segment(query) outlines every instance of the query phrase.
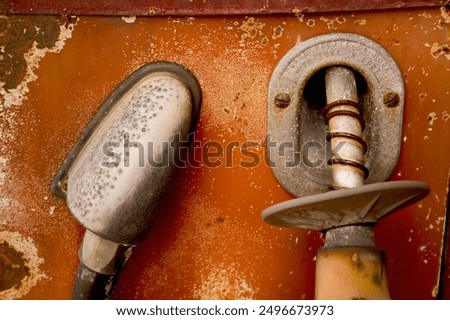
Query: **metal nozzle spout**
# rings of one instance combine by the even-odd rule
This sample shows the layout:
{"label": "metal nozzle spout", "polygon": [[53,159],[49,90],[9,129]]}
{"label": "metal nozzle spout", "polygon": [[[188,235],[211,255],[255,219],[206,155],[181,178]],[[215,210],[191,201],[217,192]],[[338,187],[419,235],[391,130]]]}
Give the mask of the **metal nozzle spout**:
{"label": "metal nozzle spout", "polygon": [[87,230],[84,237],[79,253],[80,262],[72,295],[72,299],[78,300],[91,299],[109,299],[115,287],[120,271],[131,255],[133,246],[121,245],[102,238],[88,230]]}
{"label": "metal nozzle spout", "polygon": [[92,297],[88,292],[95,292],[99,290],[83,288],[85,279],[94,284],[110,283],[125,262],[126,253],[146,235],[154,219],[157,203],[164,192],[171,177],[175,161],[179,158],[181,147],[187,145],[189,134],[195,126],[199,111],[201,98],[200,87],[195,77],[182,66],[167,62],[159,62],[146,65],[129,76],[105,101],[72,150],[52,183],[52,192],[66,198],[70,211],[87,230],[80,253],[81,264],[78,273],[79,288],[74,290],[74,298]]}
{"label": "metal nozzle spout", "polygon": [[75,284],[72,293],[72,300],[105,300],[109,299],[115,287],[118,278],[118,274],[110,275],[101,274],[91,270],[82,263],[80,263],[77,271]]}

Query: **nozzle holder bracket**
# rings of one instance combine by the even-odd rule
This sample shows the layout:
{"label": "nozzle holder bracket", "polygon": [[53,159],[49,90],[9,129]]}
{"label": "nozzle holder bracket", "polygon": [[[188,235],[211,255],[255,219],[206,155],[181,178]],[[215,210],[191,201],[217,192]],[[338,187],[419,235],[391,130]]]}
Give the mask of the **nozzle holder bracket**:
{"label": "nozzle holder bracket", "polygon": [[[304,92],[310,79],[318,72],[332,66],[346,66],[359,73],[367,84],[367,88],[360,98],[363,115],[366,125],[362,138],[368,143],[364,161],[369,173],[365,182],[369,184],[385,181],[391,174],[397,163],[400,151],[404,100],[404,86],[402,76],[395,61],[386,50],[376,43],[359,35],[343,33],[333,33],[315,37],[298,44],[285,55],[276,67],[271,77],[268,90],[268,125],[269,129],[268,156],[273,173],[283,188],[296,197],[300,197],[327,192],[332,184],[331,177],[331,165],[326,163],[330,156],[330,145],[327,139],[327,130],[321,110],[309,105]],[[281,97],[286,103],[280,104]],[[395,100],[395,107],[391,102]]]}

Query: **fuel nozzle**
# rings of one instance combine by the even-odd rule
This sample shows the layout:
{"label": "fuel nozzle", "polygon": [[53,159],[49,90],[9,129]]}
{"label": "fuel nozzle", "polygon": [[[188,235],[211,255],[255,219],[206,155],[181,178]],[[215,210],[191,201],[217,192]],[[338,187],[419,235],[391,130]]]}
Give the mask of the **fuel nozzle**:
{"label": "fuel nozzle", "polygon": [[424,198],[429,192],[429,186],[425,183],[417,181],[395,181],[369,184],[365,185],[365,180],[369,174],[369,170],[365,165],[365,154],[368,147],[362,136],[365,126],[363,115],[363,109],[358,101],[357,87],[354,73],[349,67],[338,65],[326,68],[325,83],[327,104],[322,110],[328,130],[327,137],[333,150],[340,151],[332,153],[328,163],[331,167],[331,191],[286,201],[272,206],[263,211],[262,216],[267,223],[278,226],[321,230],[325,235],[325,245],[318,251],[316,263],[316,282],[315,298],[320,299],[390,299],[386,274],[384,253],[376,247],[372,227],[384,216]]}
{"label": "fuel nozzle", "polygon": [[180,65],[168,62],[155,62],[142,67],[129,76],[104,102],[71,151],[52,182],[52,190],[54,194],[66,199],[68,207],[77,220],[87,229],[79,252],[80,262],[73,292],[73,299],[107,299],[111,295],[120,271],[131,254],[132,248],[142,240],[149,231],[155,216],[158,202],[163,194],[172,175],[173,167],[180,155],[181,144],[188,142],[188,137],[195,126],[201,103],[201,92],[199,84],[191,72]]}

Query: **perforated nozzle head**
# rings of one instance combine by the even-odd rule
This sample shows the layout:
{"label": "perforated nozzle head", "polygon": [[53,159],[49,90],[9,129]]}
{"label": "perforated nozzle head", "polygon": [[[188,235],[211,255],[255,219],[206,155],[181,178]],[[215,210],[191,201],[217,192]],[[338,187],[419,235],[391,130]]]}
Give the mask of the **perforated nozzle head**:
{"label": "perforated nozzle head", "polygon": [[200,105],[200,88],[196,79],[191,73],[182,67],[172,63],[160,62],[147,65],[138,70],[125,80],[106,100],[69,156],[54,182],[54,189],[61,191],[61,181],[67,179],[67,203],[73,215],[89,230],[105,239],[122,244],[136,244],[147,232],[154,218],[156,205],[171,176],[174,162],[178,157],[181,143],[186,143],[190,132],[197,117]]}

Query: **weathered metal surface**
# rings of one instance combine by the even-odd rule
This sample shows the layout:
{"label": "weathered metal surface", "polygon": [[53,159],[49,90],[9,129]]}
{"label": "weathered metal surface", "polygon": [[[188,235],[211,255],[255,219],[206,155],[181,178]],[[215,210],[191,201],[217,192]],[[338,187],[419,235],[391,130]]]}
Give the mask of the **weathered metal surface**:
{"label": "weathered metal surface", "polygon": [[345,226],[338,228],[334,228],[327,231],[325,239],[324,247],[353,247],[351,246],[371,247],[375,248],[376,246],[375,237],[372,226],[368,225],[351,225],[349,226]]}
{"label": "weathered metal surface", "polygon": [[385,216],[396,210],[414,203],[428,195],[429,189],[427,185],[421,182],[413,181],[393,181],[389,182],[378,183],[347,189],[336,190],[286,201],[272,206],[264,210],[262,215],[265,221],[275,226],[304,228],[309,229],[322,230],[349,225],[364,224],[374,224]]}
{"label": "weathered metal surface", "polygon": [[[67,204],[72,213],[81,224],[98,235],[115,243],[134,245],[145,237],[154,219],[156,206],[172,176],[175,163],[180,157],[180,151],[187,142],[191,130],[195,129],[195,123],[200,110],[201,94],[198,83],[191,73],[180,65],[166,62],[159,62],[145,65],[134,72],[106,99],[68,156],[52,183],[53,189],[61,184],[61,180],[67,179]],[[57,188],[57,196],[62,192]]]}
{"label": "weathered metal surface", "polygon": [[[388,178],[395,167],[400,151],[404,96],[404,89],[402,76],[395,62],[386,50],[376,43],[357,34],[339,33],[332,33],[301,42],[286,54],[276,67],[271,77],[268,92],[268,106],[269,120],[268,129],[269,139],[268,144],[271,167],[280,184],[289,192],[297,197],[325,192],[329,190],[333,183],[332,167],[328,163],[332,153],[342,153],[345,147],[333,145],[327,142],[327,127],[320,111],[325,105],[325,81],[323,77],[314,78],[330,66],[339,65],[346,66],[359,73],[361,78],[358,93],[360,102],[364,111],[365,129],[362,136],[368,147],[363,162],[370,172],[365,183],[382,182]],[[400,98],[396,108],[387,108],[384,103],[384,95],[389,92],[395,92]],[[276,105],[276,96],[281,93],[288,94],[291,100],[289,107],[281,109]]]}
{"label": "weathered metal surface", "polygon": [[3,297],[35,299],[66,299],[70,297],[78,262],[77,252],[83,231],[71,215],[64,202],[51,195],[49,185],[57,169],[101,103],[126,77],[140,66],[155,60],[168,60],[181,63],[195,74],[203,88],[204,97],[200,120],[189,154],[192,166],[176,169],[177,180],[171,184],[169,193],[160,205],[165,214],[156,219],[150,234],[135,250],[117,284],[115,298],[128,299],[248,298],[261,299],[290,299],[313,298],[315,257],[317,250],[323,243],[319,232],[270,227],[261,220],[260,213],[266,207],[292,198],[277,182],[264,160],[267,125],[267,89],[271,73],[281,58],[298,42],[329,32],[349,32],[363,35],[385,47],[397,62],[405,81],[405,106],[401,155],[390,180],[423,180],[430,184],[432,194],[418,204],[385,218],[375,229],[377,245],[385,250],[391,297],[395,299],[431,299],[437,295],[444,225],[450,148],[449,103],[450,92],[445,86],[449,74],[448,31],[450,19],[443,8],[340,14],[316,14],[276,16],[170,18],[166,17],[144,18],[81,17],[76,21],[59,24],[60,34],[54,46],[46,49],[33,48],[24,53],[26,75],[16,88],[1,89],[0,102],[0,216],[0,239],[6,238],[5,233],[17,235],[17,245],[29,244],[33,278],[19,291],[3,293]]}
{"label": "weathered metal surface", "polygon": [[138,15],[142,16],[181,15],[195,16],[202,15],[247,14],[270,14],[310,12],[350,11],[361,10],[376,10],[396,8],[428,7],[446,4],[447,0],[402,0],[398,1],[380,0],[357,1],[349,0],[326,1],[306,0],[297,1],[293,0],[269,0],[265,1],[255,0],[223,0],[219,1],[209,0],[154,0],[150,1],[140,0],[115,1],[105,0],[92,1],[84,0],[35,0],[31,3],[26,0],[0,0],[0,12],[6,14],[54,14],[59,15],[64,14],[87,15]]}

